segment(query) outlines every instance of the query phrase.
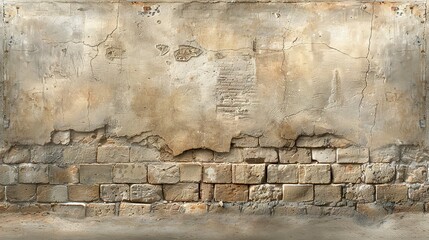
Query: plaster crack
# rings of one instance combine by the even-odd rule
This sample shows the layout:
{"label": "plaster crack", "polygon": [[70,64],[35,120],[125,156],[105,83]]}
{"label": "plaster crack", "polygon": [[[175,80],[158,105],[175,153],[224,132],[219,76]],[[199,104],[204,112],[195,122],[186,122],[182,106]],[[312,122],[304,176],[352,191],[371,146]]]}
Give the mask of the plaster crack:
{"label": "plaster crack", "polygon": [[372,140],[373,130],[375,126],[377,117],[378,103],[375,105],[374,114],[374,116],[372,125],[370,131],[370,135]]}
{"label": "plaster crack", "polygon": [[365,90],[367,89],[368,85],[368,78],[371,66],[371,61],[370,63],[369,56],[371,47],[371,43],[373,31],[373,25],[375,8],[374,1],[372,4],[372,12],[370,26],[370,33],[368,41],[367,53],[365,58],[366,58],[368,65],[367,64],[367,69],[365,75],[364,82],[365,84],[361,92],[361,98],[359,104],[359,114],[360,116],[363,101],[365,96]]}

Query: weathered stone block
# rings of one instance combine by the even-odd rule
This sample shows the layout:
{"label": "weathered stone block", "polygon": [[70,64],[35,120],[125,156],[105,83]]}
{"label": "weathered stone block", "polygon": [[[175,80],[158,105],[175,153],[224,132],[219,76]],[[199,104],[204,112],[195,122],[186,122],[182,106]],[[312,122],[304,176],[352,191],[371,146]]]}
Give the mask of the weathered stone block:
{"label": "weathered stone block", "polygon": [[271,148],[244,148],[243,151],[243,160],[248,163],[277,163],[278,161],[278,155],[276,150]]}
{"label": "weathered stone block", "polygon": [[243,149],[237,148],[231,148],[229,152],[223,153],[214,153],[214,162],[223,163],[238,163],[243,162]]}
{"label": "weathered stone block", "polygon": [[283,195],[282,186],[283,185],[275,184],[265,184],[261,185],[253,185],[249,187],[249,199],[252,201],[266,202],[273,201],[281,200]]}
{"label": "weathered stone block", "polygon": [[195,162],[209,162],[213,161],[214,157],[214,152],[210,150],[206,149],[200,149],[196,150],[193,150],[193,158]]}
{"label": "weathered stone block", "polygon": [[164,185],[163,188],[164,196],[166,200],[171,201],[198,201],[199,197],[199,184],[197,183],[177,183],[179,184],[169,185]]}
{"label": "weathered stone block", "polygon": [[337,148],[343,148],[351,146],[351,142],[349,140],[341,138],[331,135],[325,135],[321,136],[303,136],[299,137],[296,141],[296,146],[298,147],[315,148],[324,148],[328,147]]}
{"label": "weathered stone block", "polygon": [[169,216],[173,215],[178,214],[180,213],[181,203],[158,203],[152,205],[152,209],[153,213],[161,215]]}
{"label": "weathered stone block", "polygon": [[273,210],[275,216],[286,216],[284,215],[291,216],[295,216],[304,215],[306,214],[306,210],[305,206],[287,205],[280,204],[276,206],[275,206]]}
{"label": "weathered stone block", "polygon": [[275,164],[271,164],[267,166],[267,182],[270,183],[298,183],[298,165],[294,164],[281,164],[279,165]]}
{"label": "weathered stone block", "polygon": [[215,187],[214,191],[214,195],[215,201],[236,202],[244,201],[248,201],[248,187],[247,185],[227,184],[216,184]]}
{"label": "weathered stone block", "polygon": [[232,214],[236,215],[241,213],[241,208],[239,204],[235,203],[225,203],[221,202],[223,203],[216,203],[210,204],[208,208],[208,212],[211,214],[220,214],[224,215],[228,214]]}
{"label": "weathered stone block", "polygon": [[32,148],[31,153],[31,162],[34,163],[42,163],[51,164],[56,163],[60,164],[62,163],[64,147],[60,146],[51,145],[48,145],[44,146],[37,146]]}
{"label": "weathered stone block", "polygon": [[130,162],[155,162],[160,161],[161,155],[159,150],[155,148],[152,148],[140,146],[131,146],[130,151]]}
{"label": "weathered stone block", "polygon": [[173,184],[179,182],[180,178],[180,171],[178,165],[174,164],[166,163],[162,164],[150,164],[148,167],[148,182],[152,184]]}
{"label": "weathered stone block", "polygon": [[279,150],[279,157],[280,163],[311,163],[311,152],[309,149],[301,148],[291,148],[289,149],[283,149]]}
{"label": "weathered stone block", "polygon": [[[173,158],[172,161],[177,162],[209,162],[213,161],[214,156],[214,152],[210,150],[206,149],[196,149],[194,150],[189,150]],[[235,161],[235,159],[233,159],[234,155],[230,155],[230,153],[218,153],[220,158],[225,157],[226,159],[224,160],[229,161]]]}
{"label": "weathered stone block", "polygon": [[383,147],[373,150],[371,150],[370,155],[370,162],[377,163],[385,163],[398,162],[399,160],[400,152],[398,146],[393,145],[391,146],[387,146]]}
{"label": "weathered stone block", "polygon": [[19,173],[18,177],[20,183],[49,183],[49,176],[48,165],[38,164],[34,164],[27,163],[19,165]]}
{"label": "weathered stone block", "polygon": [[345,197],[347,200],[356,201],[359,203],[365,203],[374,202],[375,198],[375,188],[373,185],[361,184],[356,184],[358,185],[353,185],[347,186],[346,191]]}
{"label": "weathered stone block", "polygon": [[214,198],[214,185],[212,184],[201,183],[200,186],[200,195],[201,201],[212,201]]}
{"label": "weathered stone block", "polygon": [[314,204],[316,205],[320,205],[335,204],[341,201],[342,197],[342,189],[340,185],[315,185],[314,188]]}
{"label": "weathered stone block", "polygon": [[68,193],[67,186],[63,185],[39,185],[37,188],[37,201],[40,202],[54,203],[57,202],[67,202],[68,200]]}
{"label": "weathered stone block", "polygon": [[7,201],[12,202],[23,202],[34,201],[36,198],[36,185],[26,184],[17,184],[19,185],[14,185],[6,186],[6,197]]}
{"label": "weathered stone block", "polygon": [[232,168],[230,164],[204,164],[203,167],[203,182],[208,183],[231,183],[232,181]]}
{"label": "weathered stone block", "polygon": [[356,211],[364,216],[374,219],[377,219],[385,217],[388,213],[388,211],[384,208],[382,204],[372,203],[368,203],[362,204],[358,203],[356,207]]}
{"label": "weathered stone block", "polygon": [[61,184],[74,183],[78,183],[79,181],[79,168],[75,165],[67,167],[60,167],[51,165],[49,168],[49,180],[50,184]]}
{"label": "weathered stone block", "polygon": [[429,185],[421,184],[414,184],[410,186],[409,193],[409,198],[414,201],[427,202],[429,202]]}
{"label": "weathered stone block", "polygon": [[112,173],[112,165],[104,165],[98,164],[100,165],[80,165],[80,183],[86,184],[105,183],[112,183],[112,178],[113,180]]}
{"label": "weathered stone block", "polygon": [[257,137],[253,137],[248,135],[243,135],[236,138],[233,138],[231,141],[234,147],[245,147],[250,148],[257,147],[259,143],[259,141]]}
{"label": "weathered stone block", "polygon": [[135,216],[139,216],[147,214],[149,214],[151,210],[151,205],[149,204],[140,204],[123,202],[121,204],[120,202],[119,212],[119,216],[128,216],[126,217]]}
{"label": "weathered stone block", "polygon": [[30,160],[31,155],[29,149],[18,147],[12,147],[6,154],[3,160],[3,163],[10,164],[28,163]]}
{"label": "weathered stone block", "polygon": [[283,187],[283,200],[289,202],[300,202],[313,201],[314,197],[313,189],[313,185],[288,185],[284,184]]}
{"label": "weathered stone block", "polygon": [[14,166],[6,165],[0,165],[0,185],[9,185],[16,184],[18,181],[18,168]]}
{"label": "weathered stone block", "polygon": [[312,154],[312,159],[320,163],[334,163],[336,160],[336,150],[332,148],[316,148],[311,150]]}
{"label": "weathered stone block", "polygon": [[179,165],[180,173],[180,181],[183,182],[200,182],[202,178],[202,165],[198,163],[184,163],[186,164],[181,164]]}
{"label": "weathered stone block", "polygon": [[66,145],[70,143],[70,135],[71,137],[70,131],[56,131],[51,135],[51,139],[52,143],[57,144]]}
{"label": "weathered stone block", "polygon": [[331,167],[332,167],[332,171],[333,183],[360,183],[362,180],[362,169],[360,165],[348,164],[332,164]]}
{"label": "weathered stone block", "polygon": [[163,198],[162,186],[161,185],[141,184],[132,184],[130,188],[130,200],[133,202],[151,203],[162,200]]}
{"label": "weathered stone block", "polygon": [[85,216],[85,205],[83,204],[55,204],[52,209],[55,214],[61,217],[76,218],[84,218]]}
{"label": "weathered stone block", "polygon": [[116,183],[146,183],[147,181],[147,167],[145,164],[135,163],[122,163],[118,164],[115,164],[113,168],[113,182]]}
{"label": "weathered stone block", "polygon": [[97,147],[95,146],[89,146],[85,145],[83,146],[79,145],[75,145],[75,146],[66,147],[63,152],[63,157],[60,165],[70,165],[85,163],[95,163],[96,161],[97,151]]}
{"label": "weathered stone block", "polygon": [[418,183],[423,183],[426,181],[427,177],[427,166],[417,166],[413,164],[414,165],[403,165],[397,166],[396,173],[397,173],[396,180],[397,182]]}
{"label": "weathered stone block", "polygon": [[366,166],[365,171],[365,182],[368,183],[387,183],[393,181],[395,177],[395,166],[390,164],[380,163],[373,163],[375,164],[370,164]]}
{"label": "weathered stone block", "polygon": [[100,197],[103,201],[108,202],[119,202],[125,200],[129,200],[129,186],[125,184],[104,184],[100,185]]}
{"label": "weathered stone block", "polygon": [[5,187],[0,185],[0,201],[4,201],[5,199]]}
{"label": "weathered stone block", "polygon": [[392,184],[390,185],[377,185],[376,188],[376,198],[377,202],[402,202],[407,200],[408,191],[408,187],[405,185],[400,185]]}
{"label": "weathered stone block", "polygon": [[265,182],[266,177],[265,174],[265,165],[263,164],[236,164],[232,165],[232,183],[245,184],[259,184]]}
{"label": "weathered stone block", "polygon": [[247,203],[242,205],[242,214],[253,215],[271,215],[272,210],[273,206],[268,203]]}
{"label": "weathered stone block", "polygon": [[300,165],[299,168],[299,182],[302,183],[313,183],[317,184],[330,183],[331,179],[331,174],[330,165],[324,164],[317,164],[313,165]]}
{"label": "weathered stone block", "polygon": [[369,160],[369,150],[368,148],[356,147],[350,147],[346,148],[341,148],[337,149],[337,162],[340,163],[367,163]]}
{"label": "weathered stone block", "polygon": [[107,146],[98,147],[97,160],[97,162],[102,163],[125,163],[130,161],[130,148],[127,146],[111,146],[107,145]]}
{"label": "weathered stone block", "polygon": [[179,211],[185,214],[195,214],[200,215],[198,214],[203,214],[207,213],[208,209],[208,207],[206,204],[202,203],[185,203],[182,205],[181,206]]}
{"label": "weathered stone block", "polygon": [[86,216],[89,217],[100,217],[115,216],[116,212],[115,211],[115,204],[113,203],[90,203],[86,205]]}
{"label": "weathered stone block", "polygon": [[68,196],[70,201],[79,202],[88,202],[97,201],[99,198],[99,186],[97,185],[69,185],[68,188]]}
{"label": "weathered stone block", "polygon": [[429,150],[420,148],[416,146],[402,146],[401,151],[401,162],[410,164],[413,163],[421,163],[428,162],[429,160]]}
{"label": "weathered stone block", "polygon": [[423,213],[424,211],[424,203],[405,203],[407,204],[400,205],[398,204],[394,205],[393,212],[394,213]]}

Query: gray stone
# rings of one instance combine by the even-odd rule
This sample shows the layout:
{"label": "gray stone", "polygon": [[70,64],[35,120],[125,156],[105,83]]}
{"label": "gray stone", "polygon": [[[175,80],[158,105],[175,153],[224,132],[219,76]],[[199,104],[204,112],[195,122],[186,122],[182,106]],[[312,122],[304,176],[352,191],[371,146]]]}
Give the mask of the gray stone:
{"label": "gray stone", "polygon": [[271,148],[244,148],[243,151],[243,160],[248,163],[277,163],[278,161],[278,155],[276,150]]}
{"label": "gray stone", "polygon": [[120,202],[125,200],[129,200],[129,186],[125,184],[104,184],[100,185],[100,197],[103,201],[108,202]]}
{"label": "gray stone", "polygon": [[214,153],[214,162],[225,163],[238,163],[243,162],[243,149],[237,148],[231,148],[229,152],[223,153]]}
{"label": "gray stone", "polygon": [[311,150],[312,152],[312,159],[320,163],[332,163],[336,162],[336,150],[331,148],[316,148]]}
{"label": "gray stone", "polygon": [[28,163],[29,162],[31,157],[30,150],[25,148],[16,147],[12,147],[7,153],[3,160],[3,163],[10,164]]}
{"label": "gray stone", "polygon": [[7,201],[12,202],[25,202],[34,201],[36,198],[36,185],[28,184],[17,184],[19,185],[14,185],[6,186],[6,197]]}
{"label": "gray stone", "polygon": [[395,176],[395,166],[385,163],[373,163],[375,164],[370,164],[366,166],[365,171],[365,182],[368,183],[387,183],[393,181]]}
{"label": "gray stone", "polygon": [[160,161],[160,159],[161,155],[159,150],[155,148],[151,148],[140,146],[131,146],[130,151],[130,162],[153,162]]}
{"label": "gray stone", "polygon": [[32,148],[31,153],[31,162],[34,163],[41,163],[52,164],[57,163],[61,164],[62,163],[64,147],[60,146],[50,145],[46,145],[48,146],[37,146]]}
{"label": "gray stone", "polygon": [[6,165],[0,165],[0,185],[9,185],[16,184],[18,181],[18,168],[14,166]]}
{"label": "gray stone", "polygon": [[388,163],[395,162],[399,161],[400,153],[399,148],[395,145],[390,145],[392,146],[387,146],[375,149],[370,151],[370,162],[379,163]]}
{"label": "gray stone", "polygon": [[49,176],[48,165],[38,164],[34,164],[27,163],[19,165],[19,182],[22,183],[49,183]]}
{"label": "gray stone", "polygon": [[85,205],[83,204],[78,204],[74,203],[72,204],[57,204],[53,206],[53,209],[52,209],[55,214],[61,217],[74,218],[84,218],[85,216]]}
{"label": "gray stone", "polygon": [[130,148],[127,146],[112,146],[108,145],[106,146],[98,147],[97,160],[97,162],[102,163],[123,163],[130,162]]}
{"label": "gray stone", "polygon": [[151,203],[159,201],[163,199],[163,194],[161,185],[141,184],[132,184],[130,188],[130,200],[133,202]]}
{"label": "gray stone", "polygon": [[113,180],[112,171],[113,168],[112,165],[104,165],[98,164],[96,165],[80,165],[80,183],[85,184],[106,183],[112,183]]}
{"label": "gray stone", "polygon": [[301,148],[291,148],[289,149],[280,149],[279,152],[279,157],[280,163],[311,163],[311,152],[309,149]]}
{"label": "gray stone", "polygon": [[70,143],[70,131],[57,131],[53,133],[51,137],[51,141],[55,144],[57,144],[66,145]]}
{"label": "gray stone", "polygon": [[315,185],[314,188],[314,204],[316,205],[320,205],[335,204],[341,201],[342,197],[342,189],[340,185]]}
{"label": "gray stone", "polygon": [[369,150],[368,148],[358,147],[350,147],[346,148],[343,148],[337,149],[337,162],[340,163],[367,163],[369,160]]}
{"label": "gray stone", "polygon": [[359,203],[366,203],[373,202],[375,199],[375,188],[373,185],[361,184],[357,184],[355,185],[351,185],[346,187],[346,190],[345,199],[355,201]]}
{"label": "gray stone", "polygon": [[71,165],[85,163],[94,163],[96,162],[97,152],[97,147],[95,146],[79,145],[74,145],[76,146],[71,146],[64,148],[63,157],[61,164],[64,165]]}
{"label": "gray stone", "polygon": [[54,203],[61,202],[67,202],[68,200],[68,193],[67,186],[63,185],[39,185],[37,188],[37,201],[40,202]]}

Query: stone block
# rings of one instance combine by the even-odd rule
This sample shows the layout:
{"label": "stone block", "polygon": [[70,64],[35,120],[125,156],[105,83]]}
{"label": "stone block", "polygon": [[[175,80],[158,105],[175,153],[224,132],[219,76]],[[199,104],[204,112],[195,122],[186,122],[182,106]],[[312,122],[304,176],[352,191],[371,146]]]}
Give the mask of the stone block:
{"label": "stone block", "polygon": [[283,193],[282,189],[282,185],[276,184],[264,184],[260,185],[251,185],[249,188],[249,198],[251,201],[266,202],[281,200],[282,200]]}
{"label": "stone block", "polygon": [[313,201],[314,197],[313,189],[313,185],[288,185],[284,184],[283,187],[283,201],[292,202],[302,202]]}
{"label": "stone block", "polygon": [[342,199],[342,187],[339,185],[315,185],[314,188],[314,204],[316,205],[320,205],[335,204],[341,201]]}
{"label": "stone block", "polygon": [[394,213],[423,213],[425,208],[424,203],[420,203],[420,202],[418,203],[408,203],[400,205],[398,204],[394,205],[393,212]]}
{"label": "stone block", "polygon": [[44,146],[37,146],[32,148],[31,153],[31,162],[34,163],[57,164],[56,163],[60,164],[62,163],[64,147],[60,146],[52,145],[46,145]]}
{"label": "stone block", "polygon": [[163,185],[163,191],[165,200],[170,201],[174,201],[178,202],[182,201],[186,202],[187,201],[198,201],[199,197],[199,184],[197,183],[177,183],[179,184],[169,185]]}
{"label": "stone block", "polygon": [[333,183],[360,183],[362,180],[362,168],[360,165],[350,164],[331,164],[332,172]]}
{"label": "stone block", "polygon": [[179,164],[180,174],[180,181],[183,182],[200,182],[202,178],[202,165],[198,163],[182,163],[184,164]]}
{"label": "stone block", "polygon": [[409,194],[409,198],[414,201],[427,202],[429,202],[429,185],[423,184],[412,184],[411,186],[410,184]]}
{"label": "stone block", "polygon": [[273,215],[278,216],[301,216],[306,214],[306,210],[305,206],[287,205],[279,204],[273,208]]}
{"label": "stone block", "polygon": [[[33,203],[19,203],[19,212],[23,214],[37,214],[51,212],[54,210],[51,204]],[[55,208],[55,205],[54,206]]]}
{"label": "stone block", "polygon": [[259,184],[265,182],[266,178],[265,173],[265,165],[263,164],[233,164],[232,167],[232,183],[243,184]]}
{"label": "stone block", "polygon": [[139,216],[149,214],[151,210],[151,204],[140,204],[123,202],[121,204],[120,202],[119,212],[119,216],[125,216],[129,217],[134,216]]}
{"label": "stone block", "polygon": [[336,149],[330,148],[316,148],[311,150],[312,154],[312,159],[320,163],[332,163],[336,162]]}
{"label": "stone block", "polygon": [[180,213],[181,203],[158,203],[152,205],[152,210],[154,214],[164,216],[168,216],[175,215]]}
{"label": "stone block", "polygon": [[163,199],[162,185],[141,184],[132,184],[130,188],[130,199],[132,202],[151,203],[159,201]]}
{"label": "stone block", "polygon": [[231,148],[229,152],[223,153],[214,153],[214,162],[221,163],[238,163],[243,162],[243,149],[239,148]]}
{"label": "stone block", "polygon": [[57,204],[53,206],[52,211],[57,215],[61,217],[74,218],[84,218],[85,216],[85,205],[83,204]]}
{"label": "stone block", "polygon": [[251,215],[271,215],[272,210],[273,206],[268,203],[247,203],[242,205],[242,214]]}
{"label": "stone block", "polygon": [[49,183],[49,176],[48,165],[38,164],[24,163],[26,164],[20,164],[19,167],[19,173],[18,178],[20,183]]}
{"label": "stone block", "polygon": [[337,149],[337,162],[340,163],[365,163],[369,162],[369,150],[368,148],[358,147],[350,147],[346,148],[341,148]]}
{"label": "stone block", "polygon": [[405,185],[389,184],[391,185],[377,185],[376,188],[376,198],[377,202],[395,202],[395,203],[407,201],[408,191],[408,187]]}
{"label": "stone block", "polygon": [[366,203],[362,204],[358,203],[356,207],[356,211],[366,217],[368,217],[371,219],[380,219],[384,217],[388,214],[388,211],[384,208],[382,204],[372,203]]}
{"label": "stone block", "polygon": [[68,193],[67,186],[63,185],[39,185],[37,188],[37,201],[40,202],[52,203],[63,202],[67,202],[68,200]]}
{"label": "stone block", "polygon": [[98,147],[97,158],[97,162],[102,163],[123,163],[130,162],[130,148],[127,146],[115,146],[105,145],[107,146]]}
{"label": "stone block", "polygon": [[231,183],[232,181],[232,168],[230,164],[204,164],[203,167],[203,182],[206,183]]}
{"label": "stone block", "polygon": [[125,200],[129,200],[129,186],[125,184],[103,184],[101,185],[100,186],[100,198],[105,202],[120,202]]}
{"label": "stone block", "polygon": [[30,150],[25,148],[19,147],[13,147],[8,151],[3,159],[3,163],[10,164],[14,164],[27,163],[29,162],[31,157]]}
{"label": "stone block", "polygon": [[70,131],[55,131],[51,136],[51,142],[55,144],[57,144],[66,145],[70,143],[70,135],[71,137]]}
{"label": "stone block", "polygon": [[0,185],[9,185],[16,184],[18,181],[18,168],[14,166],[6,165],[0,165]]}
{"label": "stone block", "polygon": [[288,149],[280,149],[279,152],[279,159],[280,163],[303,163],[301,164],[307,163],[311,163],[312,159],[311,158],[311,152],[309,149],[301,148],[292,148]]}
{"label": "stone block", "polygon": [[146,183],[147,181],[147,167],[145,164],[137,163],[119,163],[114,165],[113,170],[113,182],[116,183]]}
{"label": "stone block", "polygon": [[[173,158],[172,161],[179,162],[209,162],[213,161],[214,157],[214,152],[210,150],[206,149],[196,149],[194,150],[189,150]],[[229,153],[216,153],[220,156],[224,154],[224,157],[228,158],[232,157],[229,160],[233,161],[232,156],[229,155]]]}
{"label": "stone block", "polygon": [[249,193],[247,185],[227,184],[215,184],[214,193],[215,202],[216,201],[235,202],[239,202],[248,201],[248,193]]}
{"label": "stone block", "polygon": [[375,188],[373,185],[361,184],[357,184],[355,185],[351,185],[346,187],[345,192],[346,190],[345,197],[348,200],[355,201],[359,203],[365,203],[374,202],[375,198]]}
{"label": "stone block", "polygon": [[5,199],[5,187],[0,185],[0,201],[4,201]]}
{"label": "stone block", "polygon": [[17,184],[19,185],[14,185],[6,186],[6,197],[7,201],[12,202],[25,202],[34,201],[36,198],[36,185],[28,184]]}
{"label": "stone block", "polygon": [[270,183],[298,183],[298,165],[294,164],[271,164],[267,166],[267,182]]}
{"label": "stone block", "polygon": [[78,183],[79,181],[79,169],[78,167],[74,165],[67,167],[60,167],[52,165],[50,166],[49,167],[49,183],[52,184],[61,184],[74,183]]}
{"label": "stone block", "polygon": [[317,184],[330,183],[331,179],[331,172],[330,165],[324,164],[316,164],[312,165],[300,165],[299,168],[299,182],[302,183],[312,183]]}
{"label": "stone block", "polygon": [[200,195],[201,201],[212,201],[214,198],[214,185],[212,184],[201,183],[200,186]]}
{"label": "stone block", "polygon": [[387,146],[371,150],[370,155],[370,162],[377,163],[385,163],[398,162],[400,158],[400,152],[398,146],[392,145],[391,146]]}
{"label": "stone block", "polygon": [[214,203],[209,205],[208,208],[208,212],[211,214],[220,214],[224,215],[231,214],[236,215],[241,213],[241,208],[239,204],[235,203],[225,203],[221,202],[223,203]]}
{"label": "stone block", "polygon": [[164,164],[152,164],[148,165],[148,182],[152,184],[171,184],[178,183],[180,180],[180,171],[178,165],[174,164],[166,163],[162,163]]}
{"label": "stone block", "polygon": [[206,204],[202,203],[184,203],[180,208],[179,212],[186,214],[192,214],[196,215],[205,214],[208,212],[208,207]]}
{"label": "stone block", "polygon": [[251,148],[257,147],[259,145],[259,141],[257,137],[253,137],[248,135],[243,135],[232,139],[231,142],[234,147]]}
{"label": "stone block", "polygon": [[96,162],[97,152],[97,147],[95,146],[80,145],[76,145],[74,146],[70,146],[65,148],[63,152],[63,158],[60,165],[75,165],[85,163],[94,163]]}
{"label": "stone block", "polygon": [[332,135],[327,135],[319,136],[315,135],[317,136],[300,136],[296,141],[296,146],[298,147],[313,148],[345,148],[351,146],[351,142],[349,140],[337,137]]}
{"label": "stone block", "polygon": [[68,196],[70,201],[79,202],[87,202],[98,201],[99,199],[99,186],[97,185],[69,185],[68,188]]}
{"label": "stone block", "polygon": [[397,182],[418,183],[423,183],[426,181],[427,177],[427,166],[417,166],[413,164],[414,165],[403,165],[397,166],[396,171],[396,180]]}
{"label": "stone block", "polygon": [[368,183],[386,183],[391,182],[394,180],[395,176],[395,166],[390,164],[384,163],[373,163],[375,164],[370,164],[365,167],[365,182]]}
{"label": "stone block", "polygon": [[109,183],[112,183],[113,178],[112,173],[112,169],[113,169],[112,165],[103,165],[100,164],[96,165],[80,165],[80,183],[85,184]]}
{"label": "stone block", "polygon": [[243,151],[243,160],[248,163],[277,163],[278,161],[278,155],[276,150],[272,148],[244,148]]}
{"label": "stone block", "polygon": [[130,151],[130,162],[156,162],[160,161],[161,157],[161,154],[159,150],[155,148],[152,148],[140,146],[131,146]]}
{"label": "stone block", "polygon": [[420,148],[421,147],[415,146],[402,146],[401,149],[401,155],[400,153],[401,159],[399,160],[403,163],[409,164],[414,163],[427,163],[429,160],[429,150]]}
{"label": "stone block", "polygon": [[86,205],[86,216],[89,217],[108,217],[115,216],[116,214],[115,208],[115,204],[113,203],[90,203]]}

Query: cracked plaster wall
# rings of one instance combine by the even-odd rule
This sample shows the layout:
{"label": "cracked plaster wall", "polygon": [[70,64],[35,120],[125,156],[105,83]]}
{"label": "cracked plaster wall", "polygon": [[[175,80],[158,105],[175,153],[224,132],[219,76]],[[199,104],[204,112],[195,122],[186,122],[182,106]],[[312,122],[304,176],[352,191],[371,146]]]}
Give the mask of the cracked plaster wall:
{"label": "cracked plaster wall", "polygon": [[92,131],[105,126],[108,135],[132,138],[157,135],[163,138],[175,156],[188,149],[205,148],[220,152],[229,151],[231,138],[243,134],[261,136],[267,146],[280,147],[288,145],[300,136],[322,135],[327,134],[344,138],[358,145],[374,148],[390,144],[409,144],[427,146],[429,135],[426,129],[427,102],[426,55],[426,1],[372,2],[276,1],[267,3],[263,1],[230,3],[221,1],[211,2],[168,1],[150,2],[110,1],[47,1],[3,0],[1,31],[3,35],[1,63],[3,97],[0,102],[3,120],[0,136],[4,145],[19,144],[44,144],[51,141],[51,132],[58,130]]}

